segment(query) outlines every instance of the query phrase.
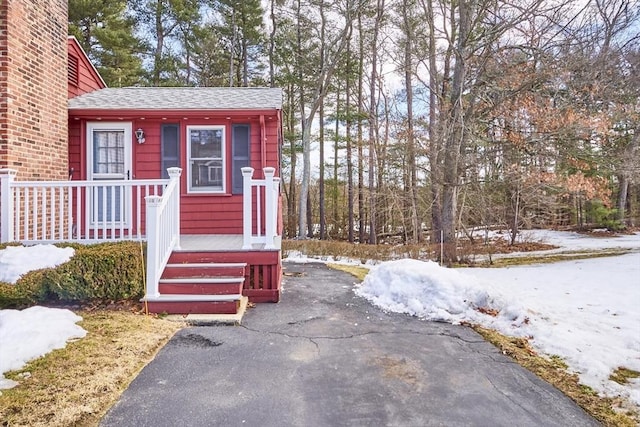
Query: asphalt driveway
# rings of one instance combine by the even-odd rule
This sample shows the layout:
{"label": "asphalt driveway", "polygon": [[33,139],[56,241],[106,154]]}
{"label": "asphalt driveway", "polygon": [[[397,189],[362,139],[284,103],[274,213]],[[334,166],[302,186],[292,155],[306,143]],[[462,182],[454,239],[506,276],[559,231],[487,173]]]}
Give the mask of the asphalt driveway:
{"label": "asphalt driveway", "polygon": [[288,264],[281,303],[277,304],[260,304],[245,315],[242,326],[216,326],[187,328],[178,333],[132,383],[102,421],[101,426],[428,426],[589,426],[599,424],[557,390],[510,360],[469,328],[425,321],[403,315],[384,313],[352,292],[354,280],[350,275],[332,270],[321,264]]}

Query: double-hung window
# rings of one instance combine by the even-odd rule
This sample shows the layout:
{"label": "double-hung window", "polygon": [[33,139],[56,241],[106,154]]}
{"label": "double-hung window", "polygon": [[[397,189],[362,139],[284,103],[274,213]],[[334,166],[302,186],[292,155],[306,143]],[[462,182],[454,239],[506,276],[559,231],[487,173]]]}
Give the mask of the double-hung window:
{"label": "double-hung window", "polygon": [[223,193],[226,191],[225,184],[225,130],[224,126],[187,126],[187,133],[188,179],[188,191],[191,193]]}

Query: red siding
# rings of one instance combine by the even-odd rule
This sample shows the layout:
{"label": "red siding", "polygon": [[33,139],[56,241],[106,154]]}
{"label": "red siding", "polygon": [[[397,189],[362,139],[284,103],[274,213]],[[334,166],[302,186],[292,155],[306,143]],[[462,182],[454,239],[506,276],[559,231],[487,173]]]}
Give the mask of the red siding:
{"label": "red siding", "polygon": [[69,61],[68,95],[69,99],[79,95],[107,87],[104,82],[88,59],[85,53],[74,37],[69,37],[67,42]]}
{"label": "red siding", "polygon": [[[253,116],[249,119],[235,112],[230,112],[228,116],[223,113],[207,120],[202,116],[191,116],[186,111],[182,117],[171,116],[158,118],[147,117],[142,121],[140,113],[132,111],[121,111],[116,113],[100,114],[100,119],[106,121],[121,121],[131,122],[133,131],[139,128],[145,131],[145,144],[132,143],[133,179],[156,179],[161,177],[161,124],[179,124],[181,166],[183,170],[181,181],[181,230],[183,234],[242,234],[242,195],[231,195],[231,125],[236,124],[249,124],[251,128],[251,166],[255,169],[254,178],[263,179],[262,166],[276,167],[276,176],[280,176],[278,140],[278,123],[276,111],[265,113],[266,118],[264,130],[266,135],[265,160],[262,159],[261,134],[262,130],[259,116]],[[226,159],[227,163],[226,178],[226,194],[187,194],[186,128],[191,125],[226,125]],[[78,120],[74,117],[70,117],[69,126],[69,165],[75,169],[74,179],[85,179],[87,175],[85,145],[85,123],[93,120],[81,112],[70,111],[70,115],[79,114]]]}

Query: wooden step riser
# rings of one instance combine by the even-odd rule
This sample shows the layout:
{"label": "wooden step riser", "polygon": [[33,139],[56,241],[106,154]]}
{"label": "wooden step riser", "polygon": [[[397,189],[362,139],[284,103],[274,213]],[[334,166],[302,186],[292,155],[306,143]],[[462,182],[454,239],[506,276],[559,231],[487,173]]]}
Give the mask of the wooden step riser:
{"label": "wooden step riser", "polygon": [[150,313],[184,314],[235,314],[238,312],[240,301],[235,301],[212,302],[208,301],[200,302],[196,301],[184,302],[154,302],[150,301],[146,304]]}
{"label": "wooden step riser", "polygon": [[238,267],[175,267],[167,266],[162,275],[162,279],[185,278],[205,278],[228,277],[237,277],[241,278],[245,276],[244,268]]}
{"label": "wooden step riser", "polygon": [[159,291],[161,295],[170,294],[206,295],[233,295],[242,293],[243,283],[214,283],[216,284],[190,283],[186,281],[183,283],[159,283]]}
{"label": "wooden step riser", "polygon": [[247,263],[251,264],[272,263],[279,258],[280,254],[278,251],[249,251],[227,252],[204,252],[182,251],[174,251],[171,255],[168,262],[169,264],[192,263]]}

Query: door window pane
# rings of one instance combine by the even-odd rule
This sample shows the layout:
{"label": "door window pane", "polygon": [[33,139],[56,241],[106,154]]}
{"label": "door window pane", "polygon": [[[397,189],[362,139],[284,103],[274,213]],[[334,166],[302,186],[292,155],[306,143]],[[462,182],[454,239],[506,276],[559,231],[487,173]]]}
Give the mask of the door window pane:
{"label": "door window pane", "polygon": [[93,130],[94,152],[94,174],[124,174],[125,170],[125,143],[124,130]]}

